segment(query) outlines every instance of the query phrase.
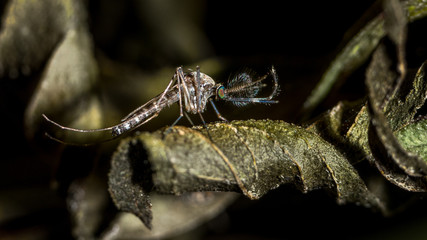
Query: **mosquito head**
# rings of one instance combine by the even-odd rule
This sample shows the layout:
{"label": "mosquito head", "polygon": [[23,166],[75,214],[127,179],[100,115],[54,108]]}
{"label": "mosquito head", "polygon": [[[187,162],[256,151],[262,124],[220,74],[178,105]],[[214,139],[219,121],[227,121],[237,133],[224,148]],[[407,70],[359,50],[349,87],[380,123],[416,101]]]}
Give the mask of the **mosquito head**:
{"label": "mosquito head", "polygon": [[216,99],[224,99],[226,95],[225,94],[225,87],[223,85],[219,85],[218,87],[217,85],[216,92]]}
{"label": "mosquito head", "polygon": [[[277,103],[278,101],[272,99],[279,93],[279,88],[277,75],[273,66],[270,71],[270,72],[260,77],[256,75],[253,71],[249,70],[237,74],[228,81],[225,85],[217,84],[215,87],[215,99],[218,100],[219,99],[231,102],[237,106],[244,106],[250,103],[265,103],[263,104]],[[267,80],[270,75],[273,81],[273,91],[269,96],[265,97],[256,97],[261,90],[268,85],[262,81]]]}

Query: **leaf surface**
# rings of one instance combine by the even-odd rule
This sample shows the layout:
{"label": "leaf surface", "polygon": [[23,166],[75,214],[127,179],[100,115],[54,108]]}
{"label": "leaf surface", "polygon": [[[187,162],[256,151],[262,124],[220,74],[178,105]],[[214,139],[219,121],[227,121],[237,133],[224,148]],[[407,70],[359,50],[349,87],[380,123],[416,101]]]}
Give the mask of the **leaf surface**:
{"label": "leaf surface", "polygon": [[354,203],[377,208],[382,207],[378,199],[370,193],[356,171],[343,155],[330,144],[317,135],[298,126],[281,121],[261,120],[249,120],[247,121],[234,121],[230,123],[217,123],[208,125],[210,139],[203,128],[174,127],[170,133],[166,134],[162,131],[151,133],[143,133],[137,136],[123,140],[118,150],[114,155],[110,176],[110,191],[117,206],[123,210],[135,213],[149,227],[151,222],[149,192],[153,190],[158,192],[179,195],[187,192],[202,191],[232,191],[242,193],[251,199],[257,199],[283,184],[293,184],[304,192],[322,188],[326,189],[336,196],[338,203]]}

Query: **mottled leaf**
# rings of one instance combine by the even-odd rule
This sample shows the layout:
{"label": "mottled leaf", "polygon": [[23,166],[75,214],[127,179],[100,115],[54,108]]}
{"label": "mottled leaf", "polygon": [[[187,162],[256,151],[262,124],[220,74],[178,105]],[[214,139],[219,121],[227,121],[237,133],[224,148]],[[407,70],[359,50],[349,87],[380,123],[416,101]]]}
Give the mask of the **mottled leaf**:
{"label": "mottled leaf", "polygon": [[377,198],[370,193],[354,168],[334,147],[317,135],[300,127],[280,121],[262,120],[258,121],[250,120],[248,121],[235,121],[231,123],[218,123],[208,125],[210,139],[206,133],[206,129],[200,128],[174,127],[168,135],[161,131],[150,133],[144,133],[132,138],[125,139],[113,157],[110,175],[110,191],[118,207],[123,210],[135,213],[146,225],[150,226],[151,217],[150,212],[149,191],[154,190],[161,193],[176,194],[197,191],[233,191],[242,193],[251,199],[258,199],[271,190],[283,184],[293,184],[304,192],[321,188],[327,189],[335,195],[339,203],[355,203],[376,208],[382,207]]}
{"label": "mottled leaf", "polygon": [[425,64],[420,68],[415,77],[412,76],[404,78],[406,70],[400,70],[401,64],[400,59],[395,60],[389,52],[398,51],[396,52],[404,51],[400,45],[391,45],[396,47],[393,49],[388,45],[382,43],[375,52],[366,74],[366,82],[372,115],[372,130],[369,134],[369,139],[372,151],[375,157],[375,163],[385,177],[392,182],[401,187],[411,191],[425,191],[427,185],[424,177],[427,172],[427,164],[417,156],[409,153],[401,146],[393,133],[394,130],[409,122],[415,114],[417,109],[424,103],[426,94],[426,81],[424,76]]}
{"label": "mottled leaf", "polygon": [[407,125],[395,132],[396,136],[403,148],[412,153],[415,154],[421,158],[427,163],[427,120],[423,119],[425,120],[418,121]]}
{"label": "mottled leaf", "polygon": [[132,212],[141,219],[148,228],[152,228],[152,223],[151,200],[148,194],[151,190],[152,186],[152,182],[151,177],[152,171],[142,146],[142,142],[134,141],[127,144],[121,144],[114,155],[109,176],[109,190],[114,202],[117,207],[123,211]]}
{"label": "mottled leaf", "polygon": [[425,61],[420,68],[416,71],[415,75],[409,75],[405,81],[404,79],[403,85],[390,96],[389,100],[386,104],[384,111],[387,118],[393,131],[397,130],[397,129],[413,120],[418,110],[424,105],[427,94],[426,71],[427,66]]}
{"label": "mottled leaf", "polygon": [[334,107],[323,114],[315,121],[306,128],[306,129],[314,132],[329,142],[334,144],[346,157],[351,163],[356,163],[370,155],[370,151],[368,143],[368,128],[370,121],[370,119],[366,104],[366,100],[363,99],[355,102],[340,102]]}

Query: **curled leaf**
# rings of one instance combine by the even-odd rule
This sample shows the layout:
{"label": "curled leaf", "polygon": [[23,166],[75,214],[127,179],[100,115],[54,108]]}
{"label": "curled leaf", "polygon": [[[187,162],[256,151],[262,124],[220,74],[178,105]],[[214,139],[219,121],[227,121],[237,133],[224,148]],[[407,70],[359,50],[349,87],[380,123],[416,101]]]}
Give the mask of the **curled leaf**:
{"label": "curled leaf", "polygon": [[[404,41],[406,34],[405,28],[398,24],[394,27],[390,26],[388,31],[391,36],[394,49],[383,42],[374,53],[366,74],[366,83],[368,90],[372,123],[369,139],[371,148],[375,157],[375,163],[385,177],[392,182],[405,189],[412,191],[426,191],[427,183],[424,176],[427,174],[427,164],[417,156],[409,153],[402,147],[392,132],[409,123],[412,120],[417,110],[424,104],[427,92],[427,87],[425,77],[425,64],[422,65],[415,77],[410,76],[406,76],[406,65],[400,56],[404,55],[404,47],[401,41]],[[395,14],[393,10],[388,14]],[[396,61],[393,56],[398,56]]]}
{"label": "curled leaf", "polygon": [[[349,75],[365,62],[371,55],[385,35],[390,31],[390,27],[394,30],[400,28],[401,30],[406,28],[406,22],[411,22],[427,16],[427,2],[420,0],[408,0],[396,5],[397,0],[392,4],[388,1],[384,1],[387,11],[392,13],[388,15],[385,20],[382,12],[365,25],[351,40],[347,42],[329,66],[312,92],[304,104],[303,112],[310,113],[328,94],[336,82],[344,77]],[[398,32],[394,32],[394,39],[403,45],[405,41]],[[399,57],[402,61],[404,56],[401,51]],[[400,9],[397,5],[402,5],[404,9]],[[389,20],[396,20],[394,25]],[[384,23],[387,19],[390,23]],[[398,17],[394,13],[399,13]]]}
{"label": "curled leaf", "polygon": [[160,239],[171,238],[196,227],[206,222],[219,214],[240,195],[228,192],[227,193],[215,192],[195,192],[176,196],[161,194],[154,194],[150,196],[153,204],[152,211],[155,216],[153,220],[151,229],[144,227],[142,222],[135,215],[128,213],[121,213],[116,216],[111,223],[110,227],[103,232],[104,239]]}
{"label": "curled leaf", "polygon": [[[130,143],[126,145],[124,144],[120,145],[115,156],[114,154],[109,177],[109,190],[114,202],[117,207],[123,211],[131,212],[138,216],[141,220],[148,228],[152,228],[151,221],[152,223],[151,200],[148,194],[152,187],[152,182],[150,178],[151,172],[151,166],[143,166],[149,163],[146,158],[141,142],[136,142],[134,144]],[[134,171],[138,171],[138,173],[134,173]]]}
{"label": "curled leaf", "polygon": [[347,44],[334,59],[322,76],[320,81],[312,91],[310,95],[305,102],[303,107],[303,111],[308,113],[312,111],[317,105],[321,103],[328,94],[336,82],[345,75],[348,75],[355,70],[366,61],[381,39],[384,35],[383,25],[383,21],[381,17],[376,17],[370,22],[354,37]]}
{"label": "curled leaf", "polygon": [[[32,6],[39,11],[44,11],[48,12],[45,20],[58,24],[53,32],[56,34],[60,33],[61,38],[57,39],[55,47],[52,52],[41,75],[39,83],[30,101],[25,113],[25,122],[27,133],[30,138],[34,137],[39,129],[42,122],[42,114],[46,114],[52,117],[62,116],[63,118],[78,119],[69,125],[82,128],[98,128],[102,125],[100,103],[96,97],[89,94],[98,79],[98,67],[93,54],[93,45],[91,37],[86,24],[76,24],[85,19],[85,11],[80,1],[70,1],[69,5],[63,2],[57,4],[50,1],[40,5],[34,3],[37,7],[33,6],[32,1],[23,1],[18,4],[16,0],[12,5],[17,4],[19,9],[16,14],[24,14],[19,11],[30,11]],[[38,39],[32,39],[30,35],[33,44],[40,44],[44,49],[46,43]],[[17,38],[15,42],[26,41],[26,38],[23,39]],[[45,29],[41,25],[33,28],[36,29]],[[34,51],[43,51],[37,47],[34,47]],[[21,27],[25,28],[25,22],[21,22],[22,26]],[[42,6],[44,9],[37,9]],[[53,14],[50,18],[48,14]],[[42,24],[37,22],[32,24]],[[45,33],[47,37],[50,34]]]}
{"label": "curled leaf", "polygon": [[6,6],[5,12],[2,20],[2,28],[0,34],[0,77],[5,77],[16,78],[21,74],[28,75],[42,66],[49,56],[56,45],[68,30],[85,25],[86,19],[86,13],[84,5],[81,1],[58,1],[54,0],[36,1],[26,1],[10,0]]}
{"label": "curled leaf", "polygon": [[[409,153],[401,146],[397,138],[395,137],[391,126],[397,127],[402,126],[408,121],[407,117],[410,116],[411,111],[414,111],[415,107],[407,108],[407,104],[399,104],[399,106],[394,106],[388,115],[392,117],[392,112],[408,111],[408,114],[398,116],[405,116],[405,122],[396,121],[400,118],[387,118],[380,106],[376,93],[381,91],[378,88],[388,82],[382,76],[387,76],[383,74],[389,70],[381,68],[374,70],[375,62],[386,62],[387,59],[380,57],[379,51],[384,51],[380,48],[377,54],[374,54],[373,61],[368,71],[367,84],[371,100],[370,108],[372,112],[372,130],[369,137],[370,144],[374,154],[377,166],[386,178],[397,185],[405,189],[412,191],[426,191],[427,185],[423,176],[426,172],[427,166],[424,161],[417,156]],[[413,104],[413,99],[407,97],[406,100]],[[380,75],[373,73],[382,71],[378,69],[384,70]],[[414,91],[420,93],[419,89]],[[419,73],[421,73],[425,70],[420,70]],[[414,79],[420,79],[418,76]],[[420,81],[422,84],[424,81]]]}
{"label": "curled leaf", "polygon": [[300,127],[280,121],[260,120],[261,121],[249,120],[229,123],[217,123],[208,125],[210,138],[206,133],[206,129],[198,128],[173,127],[170,133],[159,131],[152,133],[144,133],[132,138],[125,139],[113,157],[110,175],[110,191],[117,206],[123,210],[135,213],[146,225],[150,226],[151,217],[150,212],[149,191],[154,190],[162,193],[175,194],[197,191],[233,191],[242,193],[251,199],[258,199],[271,190],[283,184],[293,184],[304,192],[321,188],[327,189],[335,195],[339,203],[355,203],[381,209],[381,204],[377,198],[370,193],[354,168],[334,147],[317,135]]}

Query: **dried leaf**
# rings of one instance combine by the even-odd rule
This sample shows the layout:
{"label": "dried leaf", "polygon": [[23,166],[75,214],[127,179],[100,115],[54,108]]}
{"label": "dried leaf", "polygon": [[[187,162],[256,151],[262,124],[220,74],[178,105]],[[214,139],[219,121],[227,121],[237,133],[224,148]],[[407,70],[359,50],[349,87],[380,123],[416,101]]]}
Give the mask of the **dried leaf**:
{"label": "dried leaf", "polygon": [[[50,116],[74,116],[67,119],[78,119],[68,125],[83,128],[99,128],[102,124],[100,108],[100,104],[95,96],[88,94],[96,82],[98,75],[98,71],[97,64],[93,55],[92,41],[88,31],[84,26],[78,26],[67,31],[57,46],[50,58],[43,72],[38,86],[26,110],[25,122],[27,129],[27,134],[32,138],[40,127],[42,119],[42,114],[46,114]],[[73,106],[70,111],[70,106]]]}
{"label": "dried leaf", "polygon": [[[427,191],[427,183],[424,176],[427,172],[427,164],[417,156],[408,153],[399,143],[392,131],[406,124],[411,120],[415,114],[417,109],[424,103],[427,89],[424,71],[425,71],[425,63],[420,69],[415,77],[403,79],[401,75],[393,63],[385,45],[381,45],[375,52],[370,65],[367,70],[366,85],[367,84],[370,103],[370,109],[372,113],[372,130],[369,134],[369,139],[372,151],[375,157],[375,162],[380,171],[388,180],[405,189],[412,191]],[[398,45],[396,51],[402,51]],[[406,89],[410,89],[409,93]]]}
{"label": "dried leaf", "polygon": [[320,81],[312,91],[310,95],[305,102],[303,108],[303,112],[310,113],[327,95],[338,80],[345,75],[348,75],[355,70],[366,61],[381,39],[385,34],[383,27],[383,21],[381,17],[376,17],[370,22],[355,36],[351,40],[341,51],[330,64],[328,68],[322,76]]}
{"label": "dried leaf", "polygon": [[398,48],[403,48],[406,42],[407,28],[407,23],[406,12],[403,7],[400,1],[396,0],[390,0],[385,2],[384,3],[384,27],[387,33],[389,38],[394,42],[394,44],[398,46]]}
{"label": "dried leaf", "polygon": [[110,228],[103,232],[103,239],[161,239],[173,237],[195,228],[201,224],[208,221],[220,213],[240,195],[232,193],[210,192],[195,192],[177,196],[158,194],[154,194],[150,196],[153,203],[152,211],[155,216],[152,223],[152,229],[147,229],[143,224],[139,218],[132,214],[126,213],[118,214],[115,219],[111,222]]}
{"label": "dried leaf", "polygon": [[[303,113],[307,115],[326,97],[336,82],[341,78],[349,75],[366,61],[371,55],[381,40],[386,34],[384,27],[384,23],[383,12],[366,24],[346,45],[345,45],[326,70],[321,79],[304,104]],[[408,22],[414,21],[424,17],[427,15],[427,2],[420,0],[410,0],[408,1],[403,1],[405,16]],[[403,12],[394,6],[389,9],[401,12]],[[400,16],[393,19],[401,21],[403,20]],[[399,24],[400,27],[404,27],[406,24]],[[401,39],[399,40],[403,44],[405,41]],[[383,1],[389,5],[389,1]],[[404,60],[403,55],[399,59]],[[389,19],[391,19],[391,15],[389,14]],[[389,24],[388,26],[393,26],[393,24]]]}
{"label": "dried leaf", "polygon": [[[87,95],[97,79],[98,70],[93,54],[92,40],[88,30],[86,9],[82,1],[78,0],[62,1],[49,0],[43,1],[25,1],[11,0],[7,4],[3,18],[2,27],[0,34],[0,77],[18,78],[20,74],[29,75],[33,72],[42,72],[40,82],[26,110],[25,117],[26,134],[32,139],[40,128],[43,113],[57,116],[69,114],[76,114],[73,119],[77,118],[77,111],[80,118],[71,125],[97,128],[101,126],[99,103],[95,97]],[[88,114],[92,114],[91,121],[86,121]],[[74,106],[70,112],[68,106]]]}
{"label": "dried leaf", "polygon": [[67,200],[67,204],[70,214],[70,218],[72,222],[72,233],[75,238],[86,239],[92,238],[99,230],[100,226],[102,226],[105,215],[104,211],[107,209],[109,198],[106,184],[104,176],[100,177],[95,174],[91,174],[87,178],[74,181],[70,186],[68,190]]}
{"label": "dried leaf", "polygon": [[[405,59],[406,19],[402,17],[402,12],[398,2],[387,1],[385,8],[386,29],[392,37],[391,41],[379,45],[366,72],[366,82],[369,92],[369,105],[365,105],[364,101],[353,103],[340,103],[322,116],[311,125],[307,129],[315,132],[333,144],[352,162],[356,162],[366,157],[374,162],[382,174],[391,182],[407,190],[414,191],[426,191],[426,185],[424,177],[426,166],[425,162],[414,154],[409,153],[399,144],[399,140],[393,135],[394,131],[411,123],[418,109],[424,104],[427,93],[427,86],[425,78],[425,63],[414,76],[407,74]],[[370,129],[371,115],[373,115],[372,124]],[[375,159],[371,158],[373,152]]]}
{"label": "dried leaf", "polygon": [[0,34],[0,78],[7,76],[11,78],[16,78],[21,74],[28,75],[35,70],[42,66],[58,43],[70,29],[86,25],[86,12],[84,6],[81,1],[77,0],[65,1],[47,0],[41,1],[28,1],[12,0],[8,1],[2,21],[2,28]]}
{"label": "dried leaf", "polygon": [[[148,228],[152,229],[152,223],[151,200],[148,194],[151,190],[152,184],[151,176],[152,172],[150,162],[144,157],[145,153],[141,142],[135,142],[133,145],[131,141],[129,144],[121,144],[113,156],[113,160],[111,163],[111,168],[109,176],[109,190],[115,204],[121,211],[131,212],[138,216],[141,220]],[[138,171],[138,173],[134,173],[134,171]]]}
{"label": "dried leaf", "polygon": [[210,138],[206,134],[205,130],[201,128],[174,127],[171,132],[165,135],[160,131],[152,133],[143,133],[133,138],[124,139],[114,157],[110,174],[110,191],[118,207],[123,210],[133,212],[149,227],[151,222],[149,190],[154,190],[162,193],[175,194],[197,191],[233,191],[240,192],[252,199],[258,199],[271,190],[283,184],[293,184],[305,192],[323,187],[335,194],[339,203],[355,203],[376,208],[383,208],[378,199],[370,193],[350,163],[331,145],[315,134],[297,126],[280,121],[260,121],[250,120],[248,121],[235,121],[229,124],[219,123],[208,125]]}
{"label": "dried leaf", "polygon": [[309,126],[306,129],[314,132],[329,142],[334,144],[347,159],[352,163],[356,163],[365,158],[371,156],[370,148],[368,142],[368,129],[370,122],[370,117],[367,108],[366,100],[364,100],[353,102],[340,102],[333,108],[325,113]]}
{"label": "dried leaf", "polygon": [[403,85],[399,87],[389,99],[385,107],[385,114],[388,120],[393,131],[394,131],[405,125],[413,120],[415,115],[420,108],[424,105],[427,94],[426,74],[427,62],[424,62],[418,70],[414,76],[408,76],[408,79],[404,80]]}

